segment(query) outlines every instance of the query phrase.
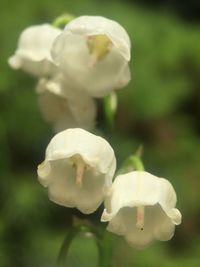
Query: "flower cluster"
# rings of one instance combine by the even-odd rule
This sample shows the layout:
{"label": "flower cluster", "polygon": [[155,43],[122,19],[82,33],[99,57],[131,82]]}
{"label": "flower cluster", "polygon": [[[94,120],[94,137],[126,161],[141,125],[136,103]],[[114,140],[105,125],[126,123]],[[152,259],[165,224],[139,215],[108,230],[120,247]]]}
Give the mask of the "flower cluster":
{"label": "flower cluster", "polygon": [[45,120],[53,123],[56,132],[72,127],[81,127],[87,129],[91,129],[95,126],[96,110],[96,106],[93,98],[106,96],[114,90],[124,87],[130,81],[130,73],[128,63],[130,60],[130,42],[129,37],[124,28],[114,21],[100,16],[81,16],[68,23],[63,30],[57,28],[48,24],[38,25],[29,27],[21,33],[18,43],[18,47],[15,53],[9,60],[10,66],[15,69],[21,69],[35,77],[39,78],[36,92],[38,95],[38,99],[41,112]]}
{"label": "flower cluster", "polygon": [[114,178],[116,169],[116,160],[114,151],[110,144],[103,138],[83,129],[91,129],[95,126],[96,108],[94,98],[99,98],[107,96],[117,89],[125,86],[130,81],[130,73],[128,64],[130,60],[130,41],[127,32],[116,22],[103,17],[93,16],[81,16],[69,22],[63,30],[47,24],[29,27],[23,31],[20,37],[17,51],[9,60],[10,66],[16,69],[20,68],[39,79],[36,89],[41,112],[46,121],[52,122],[57,133],[52,139],[47,147],[45,159],[38,167],[38,178],[40,183],[47,188],[50,200],[60,205],[77,209],[86,214],[93,213],[104,202],[105,207],[100,221],[108,221],[108,230],[116,234],[121,235],[133,246],[140,248],[144,247],[154,240],[170,240],[174,233],[175,225],[181,224],[181,214],[176,207],[176,194],[170,182],[163,178],[159,178],[147,172],[136,170],[119,175]]}
{"label": "flower cluster", "polygon": [[68,207],[75,207],[85,214],[93,213],[100,205],[104,201],[105,205],[105,209],[102,215],[101,221],[109,221],[107,230],[120,235],[124,235],[127,241],[132,245],[139,248],[145,247],[154,239],[165,241],[171,239],[174,233],[175,225],[181,224],[181,215],[178,209],[175,208],[176,202],[176,194],[170,182],[163,178],[159,178],[144,171],[133,171],[116,177],[113,183],[112,182],[116,167],[116,160],[114,152],[112,148],[106,140],[79,128],[74,128],[63,131],[54,136],[50,142],[46,150],[46,157],[43,163],[38,166],[38,175],[40,183],[48,189],[49,198],[58,204]]}

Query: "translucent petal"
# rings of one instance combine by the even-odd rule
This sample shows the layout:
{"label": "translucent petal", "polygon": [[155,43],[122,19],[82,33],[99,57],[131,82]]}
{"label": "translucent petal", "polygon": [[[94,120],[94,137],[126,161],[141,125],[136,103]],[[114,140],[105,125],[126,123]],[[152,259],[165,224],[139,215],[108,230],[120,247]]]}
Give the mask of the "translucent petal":
{"label": "translucent petal", "polygon": [[115,21],[99,16],[82,16],[73,20],[65,26],[65,31],[70,31],[76,34],[85,35],[91,35],[106,34],[111,40],[125,59],[128,61],[130,60],[130,40],[128,35],[126,31],[120,24]]}
{"label": "translucent petal", "polygon": [[46,160],[52,160],[70,157],[75,154],[79,154],[88,165],[94,168],[97,172],[105,174],[105,176],[112,180],[116,166],[116,162],[114,152],[108,142],[104,139],[98,136],[92,134],[84,130],[79,128],[71,129],[61,132],[54,136],[48,146],[46,152]]}
{"label": "translucent petal", "polygon": [[79,127],[86,129],[90,129],[94,127],[96,114],[96,106],[94,101],[92,98],[81,92],[76,92],[72,87],[71,89],[74,93],[70,93],[70,88],[65,88],[66,85],[60,81],[56,79],[52,80],[41,79],[38,84],[36,90],[38,94],[38,100],[41,112],[44,118],[48,122],[52,122],[57,133],[68,128]]}
{"label": "translucent petal", "polygon": [[124,235],[129,244],[133,246],[138,248],[142,248],[148,245],[154,239],[153,234],[154,221],[153,219],[151,209],[152,211],[153,207],[145,207],[145,219],[144,228],[145,229],[141,230],[136,227],[136,208],[124,207],[118,213],[115,217],[116,218],[112,219],[108,226],[108,230],[115,233],[120,235]]}
{"label": "translucent petal", "polygon": [[35,76],[41,76],[50,74],[55,72],[56,68],[53,63],[51,59],[50,51],[52,44],[54,40],[62,31],[48,24],[44,24],[42,25],[38,25],[29,27],[22,32],[19,38],[18,47],[14,55],[10,58],[9,58],[8,62],[10,66],[16,69],[20,68],[29,73]]}
{"label": "translucent petal", "polygon": [[166,241],[171,239],[173,237],[175,229],[175,226],[171,220],[167,215],[162,209],[160,205],[157,205],[154,210],[155,222],[154,231],[155,239],[162,241]]}
{"label": "translucent petal", "polygon": [[[115,179],[111,189],[105,200],[105,209],[102,215],[101,221],[109,221],[108,230],[120,235],[124,235],[127,241],[132,245],[139,248],[146,247],[152,240],[156,239],[164,241],[171,239],[174,233],[175,225],[180,224],[181,222],[181,214],[178,209],[175,208],[176,202],[176,194],[171,184],[165,179],[154,176],[149,173],[140,171],[136,171],[117,176]],[[138,207],[143,207],[144,211],[142,221],[142,228],[137,227],[138,219]]]}
{"label": "translucent petal", "polygon": [[171,220],[175,225],[179,225],[181,223],[182,217],[182,216],[179,210],[175,208],[174,208],[170,210],[169,210],[166,212],[169,217]]}
{"label": "translucent petal", "polygon": [[123,69],[122,67],[121,74],[120,72],[119,77],[116,89],[123,87],[127,85],[131,79],[131,74],[130,69],[127,63],[124,67]]}
{"label": "translucent petal", "polygon": [[52,56],[56,63],[66,76],[70,78],[76,86],[81,88],[89,94],[94,97],[102,97],[106,95],[111,91],[118,87],[118,88],[124,86],[129,82],[129,77],[127,80],[127,70],[125,73],[124,70],[126,63],[124,59],[119,53],[116,47],[113,47],[107,55],[103,59],[98,61],[94,65],[92,62],[92,58],[90,54],[87,46],[86,37],[84,36],[67,33],[62,33],[55,41],[53,45],[52,52]]}
{"label": "translucent petal", "polygon": [[49,162],[47,161],[43,161],[38,167],[37,174],[38,172],[38,179],[41,184],[45,187],[47,187],[49,185],[50,181],[51,166]]}
{"label": "translucent petal", "polygon": [[68,160],[64,159],[63,160],[59,160],[53,161],[50,162],[51,166],[51,173],[50,177],[51,181],[48,188],[48,192],[50,200],[60,205],[62,205],[68,207],[74,207],[76,206],[75,202],[76,198],[77,191],[76,193],[75,174],[75,170],[71,165]]}
{"label": "translucent petal", "polygon": [[100,205],[103,201],[104,197],[104,190],[103,190],[105,183],[104,175],[100,174],[96,174],[95,176],[93,170],[88,169],[85,173],[83,179],[83,183],[81,189],[77,188],[77,190],[76,207],[85,214],[94,212]]}
{"label": "translucent petal", "polygon": [[[69,129],[59,133],[52,139],[47,148],[46,153],[45,164],[41,164],[38,168],[38,172],[39,180],[43,186],[48,186],[49,198],[56,203],[68,207],[75,207],[86,214],[94,212],[102,202],[108,189],[111,185],[116,166],[116,161],[114,152],[109,144],[102,138],[94,135],[82,129],[76,128],[74,129]],[[81,183],[77,184],[77,170],[77,160],[81,160],[83,168],[81,168]]]}
{"label": "translucent petal", "polygon": [[[60,205],[68,207],[75,207],[84,213],[87,214],[94,212],[99,206],[102,202],[104,197],[104,193],[103,189],[105,181],[104,180],[104,176],[101,174],[94,174],[93,170],[89,168],[84,172],[82,185],[81,188],[77,187],[75,179],[76,175],[76,171],[68,159],[62,159],[60,160],[50,161],[51,168],[51,172],[48,176],[48,191],[50,200]],[[41,175],[41,171],[39,174]]]}
{"label": "translucent petal", "polygon": [[106,203],[110,202],[110,208],[115,215],[122,207],[130,207],[144,205],[153,205],[158,202],[159,190],[158,191],[159,185],[159,178],[156,177],[146,172],[137,171],[131,172],[124,175],[120,175],[116,177],[112,187],[112,195],[108,198]]}

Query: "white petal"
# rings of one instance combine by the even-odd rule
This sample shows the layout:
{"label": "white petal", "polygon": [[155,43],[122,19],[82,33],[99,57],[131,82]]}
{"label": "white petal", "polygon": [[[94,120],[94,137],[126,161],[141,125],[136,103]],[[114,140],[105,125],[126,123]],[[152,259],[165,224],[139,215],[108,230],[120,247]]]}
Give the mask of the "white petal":
{"label": "white petal", "polygon": [[52,122],[56,131],[58,132],[68,128],[77,127],[81,127],[85,129],[90,129],[94,127],[96,114],[96,106],[94,100],[90,97],[83,93],[72,88],[66,88],[66,84],[62,83],[62,80],[58,79],[60,77],[55,77],[57,78],[51,80],[41,79],[38,84],[36,90],[38,94],[38,100],[41,112],[44,118],[47,122]]}
{"label": "white petal", "polygon": [[94,100],[89,96],[86,94],[82,94],[84,93],[79,91],[77,94],[72,97],[68,98],[68,100],[69,108],[74,117],[76,121],[76,127],[79,127],[85,129],[93,129],[95,125],[96,114],[97,112],[96,108],[96,104]]}
{"label": "white petal", "polygon": [[78,153],[88,165],[94,168],[97,172],[105,174],[109,179],[113,177],[116,165],[115,155],[113,150],[109,144],[106,140],[98,136],[92,134],[84,130],[79,128],[71,129],[61,132],[54,136],[48,146],[46,152],[46,160],[52,160],[70,157]]}
{"label": "white petal", "polygon": [[39,94],[41,94],[47,92],[47,91],[58,96],[62,97],[66,97],[66,95],[63,85],[62,87],[63,81],[63,76],[59,73],[56,74],[58,75],[53,76],[51,79],[41,78],[38,83],[36,88],[36,92]]}
{"label": "white petal", "polygon": [[104,190],[103,190],[105,182],[105,176],[101,174],[94,176],[94,174],[91,169],[90,171],[88,168],[84,174],[82,188],[81,186],[81,191],[78,187],[77,190],[76,207],[81,211],[86,214],[88,214],[94,212],[100,205],[103,201],[104,195]]}
{"label": "white petal", "polygon": [[173,187],[169,181],[163,178],[161,178],[159,179],[160,185],[160,200],[159,202],[161,206],[165,209],[167,209],[174,208],[177,200],[175,191]]}
{"label": "white petal", "polygon": [[16,55],[13,56],[8,59],[9,66],[10,65],[13,69],[17,69],[21,68],[22,63],[20,57]]}
{"label": "white petal", "polygon": [[[118,77],[122,72],[126,63],[122,57],[118,52],[116,48],[113,48],[110,52],[105,58],[98,62],[93,66],[90,65],[91,58],[89,52],[88,48],[86,44],[86,37],[78,35],[68,33],[66,34],[64,33],[55,40],[52,50],[52,56],[55,61],[61,69],[65,75],[71,79],[77,87],[83,88],[83,90],[87,91],[91,96],[96,97],[102,97],[106,95],[111,91],[117,87],[119,87],[119,82]],[[125,80],[122,82],[125,83]]]}
{"label": "white petal", "polygon": [[145,229],[141,230],[136,227],[136,208],[124,207],[118,213],[111,221],[108,226],[108,230],[115,233],[120,235],[124,235],[129,244],[133,246],[133,247],[142,248],[148,245],[153,239],[153,230],[154,222],[152,216],[152,211],[153,207],[151,207],[145,208],[145,221],[144,228]]}
{"label": "white petal", "polygon": [[[76,87],[78,87],[85,91],[90,95],[94,97],[103,97],[107,95],[115,89],[123,87],[130,81],[130,73],[127,62],[130,58],[130,43],[128,35],[122,27],[117,23],[111,20],[101,17],[83,16],[85,17],[80,17],[74,20],[67,25],[63,33],[56,38],[53,44],[51,53],[54,61],[57,65],[68,78],[72,80]],[[99,34],[103,34],[108,36],[112,43],[112,47],[109,52],[100,60],[92,64],[92,58],[87,43],[89,35],[97,35]]]}
{"label": "white petal", "polygon": [[154,212],[155,220],[154,218],[155,222],[154,231],[155,239],[162,241],[166,241],[171,239],[173,237],[175,229],[175,226],[171,220],[162,209],[159,204],[157,206]]}
{"label": "white petal", "polygon": [[123,87],[127,85],[131,79],[131,74],[130,69],[128,65],[129,64],[126,64],[119,75],[119,79],[117,84],[116,89]]}
{"label": "white petal", "polygon": [[[175,208],[176,200],[176,194],[171,184],[165,179],[154,176],[149,173],[140,171],[136,171],[117,176],[113,184],[109,194],[105,200],[105,209],[102,215],[101,221],[109,221],[108,230],[117,234],[123,235],[130,244],[141,249],[146,246],[155,239],[165,241],[171,239],[174,233],[175,225],[180,224],[181,222],[181,213]],[[142,228],[137,228],[138,217],[136,215],[136,210],[139,207],[143,207],[144,211],[144,215],[142,223]]]}
{"label": "white petal", "polygon": [[171,220],[173,224],[177,225],[181,224],[182,218],[182,216],[179,210],[175,208],[172,209],[167,211],[167,214]]}
{"label": "white petal", "polygon": [[132,172],[122,175],[116,177],[112,187],[112,195],[108,198],[106,204],[110,198],[110,204],[112,212],[115,214],[123,207],[130,207],[144,205],[155,205],[158,201],[159,192],[158,189],[159,185],[158,178],[146,172],[138,171],[134,171],[136,172]]}
{"label": "white petal", "polygon": [[48,186],[50,182],[50,178],[49,176],[51,171],[51,167],[49,163],[50,162],[45,161],[41,163],[38,167],[37,174],[38,172],[38,179],[41,184],[45,187],[47,187]]}
{"label": "white petal", "polygon": [[75,170],[68,161],[68,160],[64,159],[63,160],[51,161],[51,183],[49,186],[48,192],[50,200],[60,205],[68,207],[75,207],[76,205],[76,193],[77,195],[75,180]]}
{"label": "white petal", "polygon": [[99,16],[82,16],[73,20],[65,26],[65,31],[70,31],[73,33],[83,35],[91,35],[106,34],[111,40],[113,44],[117,47],[119,51],[126,60],[129,61],[130,59],[130,40],[128,35],[126,31],[120,24],[115,21]]}
{"label": "white petal", "polygon": [[99,207],[103,200],[103,196],[104,178],[101,174],[95,177],[91,170],[87,170],[84,174],[83,178],[83,182],[81,188],[77,188],[75,180],[75,169],[68,163],[66,159],[62,159],[64,160],[51,161],[51,183],[49,186],[49,198],[54,202],[61,205],[68,207],[75,207],[85,214],[88,214],[93,212]]}
{"label": "white petal", "polygon": [[174,208],[176,204],[177,200],[176,193],[173,187],[169,181],[163,178],[161,178],[159,179],[160,183],[160,192],[159,203],[162,207],[163,209],[166,213],[171,219],[173,223],[177,225],[181,223],[181,214],[179,210]]}
{"label": "white petal", "polygon": [[[107,141],[100,137],[92,134],[82,129],[77,128],[73,129],[69,129],[59,133],[52,139],[48,146],[46,151],[45,164],[49,164],[50,166],[47,171],[43,165],[39,166],[38,176],[41,181],[45,180],[45,183],[41,182],[44,186],[48,186],[49,198],[56,203],[68,207],[75,207],[86,214],[94,212],[97,209],[104,199],[105,193],[111,185],[116,166],[116,161],[113,149],[111,147],[107,142]],[[81,159],[84,164],[85,169],[81,177],[81,186],[77,186],[76,162],[74,166],[74,161],[77,157]]]}
{"label": "white petal", "polygon": [[62,31],[48,24],[44,24],[42,25],[38,25],[29,27],[22,32],[19,39],[18,46],[14,56],[11,57],[8,61],[11,67],[16,68],[21,68],[25,71],[35,76],[47,75],[56,70],[54,65],[51,59],[50,51],[52,44],[54,40]]}
{"label": "white petal", "polygon": [[52,45],[52,43],[57,36],[62,32],[61,30],[52,26],[48,24],[44,24],[40,25],[37,25],[26,28],[21,34],[19,39],[18,48],[17,52],[22,55],[23,55],[31,60],[36,61],[40,61],[44,59],[48,59],[51,60],[50,54],[50,50]]}

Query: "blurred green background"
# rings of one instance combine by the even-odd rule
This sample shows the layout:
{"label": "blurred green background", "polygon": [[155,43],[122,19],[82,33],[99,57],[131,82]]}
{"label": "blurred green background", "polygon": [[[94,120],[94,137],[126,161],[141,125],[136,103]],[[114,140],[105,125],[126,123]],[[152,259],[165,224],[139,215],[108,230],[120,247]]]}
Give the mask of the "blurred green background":
{"label": "blurred green background", "polygon": [[[107,134],[108,138],[115,150],[119,165],[128,156],[136,150],[139,144],[144,144],[144,161],[146,170],[158,176],[167,177],[177,190],[178,202],[177,206],[183,214],[183,222],[176,230],[174,238],[168,242],[157,242],[141,252],[131,248],[120,238],[116,237],[112,258],[112,267],[154,267],[158,266],[169,267],[200,266],[200,200],[199,196],[200,182],[200,39],[200,21],[198,17],[199,5],[198,1],[149,1],[89,0],[77,1],[21,0],[2,1],[0,12],[0,37],[0,178],[0,267],[53,267],[61,244],[73,216],[85,217],[75,210],[61,207],[49,201],[46,190],[41,187],[37,180],[36,169],[38,164],[43,160],[45,148],[53,134],[51,127],[42,120],[37,104],[37,100],[34,88],[37,81],[22,72],[10,69],[7,63],[7,59],[15,50],[20,32],[28,26],[53,21],[55,17],[67,11],[78,16],[84,14],[105,16],[118,21],[126,28],[132,40],[132,59],[131,63],[132,79],[128,87],[119,92],[119,108],[116,118],[115,132]],[[79,236],[74,240],[70,250],[67,267],[95,267],[97,260],[97,250],[92,237]],[[102,206],[97,212],[88,217],[97,224],[102,210]],[[101,113],[96,125],[101,129]]]}

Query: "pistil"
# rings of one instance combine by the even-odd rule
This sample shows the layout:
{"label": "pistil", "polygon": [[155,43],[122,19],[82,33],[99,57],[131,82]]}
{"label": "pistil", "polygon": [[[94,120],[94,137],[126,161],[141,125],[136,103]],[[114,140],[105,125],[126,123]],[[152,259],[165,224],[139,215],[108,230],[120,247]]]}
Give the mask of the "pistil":
{"label": "pistil", "polygon": [[75,180],[77,187],[81,188],[82,186],[84,173],[85,171],[85,162],[81,159],[83,158],[80,158],[76,159],[75,165],[76,171],[76,175]]}
{"label": "pistil", "polygon": [[138,206],[136,209],[136,227],[141,230],[145,229],[144,228],[144,222],[145,210],[144,206]]}

